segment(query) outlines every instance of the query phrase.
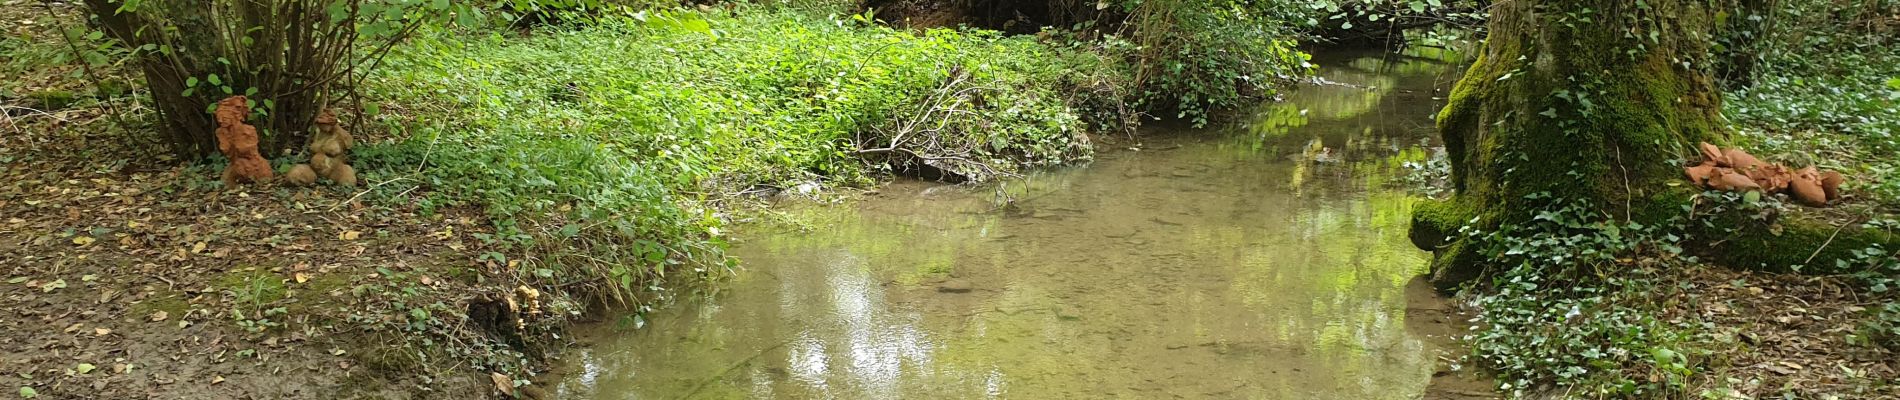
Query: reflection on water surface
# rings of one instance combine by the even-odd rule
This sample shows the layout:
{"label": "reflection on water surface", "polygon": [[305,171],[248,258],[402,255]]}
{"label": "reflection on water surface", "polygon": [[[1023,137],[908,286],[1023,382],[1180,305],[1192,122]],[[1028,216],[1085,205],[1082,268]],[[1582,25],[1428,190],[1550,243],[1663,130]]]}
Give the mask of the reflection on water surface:
{"label": "reflection on water surface", "polygon": [[786,210],[812,229],[745,227],[733,251],[748,267],[717,296],[650,314],[647,328],[606,333],[595,346],[570,352],[571,372],[558,388],[564,398],[618,399],[729,398],[1394,398],[1415,398],[1424,390],[1441,350],[1405,330],[1405,284],[1424,269],[1426,254],[1410,247],[1404,235],[1413,198],[1387,184],[1400,160],[1417,159],[1431,134],[1432,89],[1449,84],[1452,70],[1441,54],[1415,52],[1405,57],[1359,54],[1320,60],[1325,78],[1340,85],[1303,85],[1284,102],[1265,105],[1242,125],[1217,132],[1149,132],[1142,151],[1106,151],[1090,166],[1045,172],[1011,185],[1016,202],[999,208],[992,190],[899,181],[873,197],[845,206],[801,206]]}

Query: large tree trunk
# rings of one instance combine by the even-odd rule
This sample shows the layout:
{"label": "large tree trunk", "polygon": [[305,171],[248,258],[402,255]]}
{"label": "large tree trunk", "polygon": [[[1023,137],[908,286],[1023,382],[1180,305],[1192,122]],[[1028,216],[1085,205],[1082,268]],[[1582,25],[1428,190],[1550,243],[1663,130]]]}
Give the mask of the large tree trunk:
{"label": "large tree trunk", "polygon": [[[1726,145],[1727,131],[1720,114],[1720,91],[1713,77],[1716,57],[1709,50],[1719,24],[1740,2],[1690,0],[1509,0],[1496,3],[1481,56],[1455,86],[1437,121],[1451,163],[1455,196],[1447,201],[1422,203],[1414,213],[1411,239],[1418,247],[1435,252],[1432,281],[1443,290],[1484,275],[1486,263],[1477,238],[1458,232],[1465,227],[1488,232],[1507,225],[1523,225],[1560,202],[1588,205],[1607,217],[1653,225],[1678,216],[1695,194],[1690,185],[1669,183],[1684,180],[1681,168],[1699,141]],[[1766,222],[1739,215],[1696,216],[1712,223],[1689,225],[1690,249],[1728,266],[1784,271],[1807,266],[1803,271],[1837,272],[1835,260],[1849,258],[1849,252],[1878,244],[1892,247],[1900,242],[1894,234],[1851,222],[1841,226],[1797,213]]]}
{"label": "large tree trunk", "polygon": [[1528,220],[1557,201],[1580,201],[1621,219],[1643,220],[1660,218],[1681,202],[1682,190],[1665,184],[1682,176],[1680,165],[1699,141],[1725,143],[1726,131],[1721,121],[1719,92],[1712,79],[1708,48],[1720,2],[1693,0],[1632,0],[1509,0],[1496,3],[1481,56],[1454,88],[1437,121],[1448,152],[1456,195],[1451,201],[1423,204],[1415,214],[1412,238],[1421,248],[1436,251],[1432,279],[1443,289],[1479,276],[1484,262],[1469,237],[1453,237],[1458,228],[1469,224],[1481,230]]}

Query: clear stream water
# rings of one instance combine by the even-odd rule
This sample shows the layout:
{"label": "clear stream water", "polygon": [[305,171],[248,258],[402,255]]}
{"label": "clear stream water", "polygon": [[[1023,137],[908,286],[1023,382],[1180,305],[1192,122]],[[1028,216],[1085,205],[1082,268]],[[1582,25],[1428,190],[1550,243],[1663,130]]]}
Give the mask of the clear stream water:
{"label": "clear stream water", "polygon": [[1398,54],[1367,52],[1322,54],[1320,77],[1340,84],[1307,84],[1289,92],[1285,102],[1265,104],[1238,126],[1204,131],[1152,127],[1137,150],[1103,150],[1090,165],[1047,171],[1003,185],[1013,202],[1000,202],[997,188],[899,181],[846,206],[788,205],[780,210],[803,227],[761,223],[743,227],[732,250],[747,267],[716,294],[648,314],[642,329],[604,323],[592,345],[569,352],[564,380],[554,387],[562,399],[792,398],[894,399],[951,398],[1150,398],[1411,399],[1423,395],[1445,347],[1407,326],[1408,284],[1425,269],[1427,254],[1412,248],[1404,235],[1414,198],[1393,183],[1406,161],[1422,161],[1433,141],[1430,114],[1443,104],[1433,93],[1455,79],[1455,56],[1429,48]]}

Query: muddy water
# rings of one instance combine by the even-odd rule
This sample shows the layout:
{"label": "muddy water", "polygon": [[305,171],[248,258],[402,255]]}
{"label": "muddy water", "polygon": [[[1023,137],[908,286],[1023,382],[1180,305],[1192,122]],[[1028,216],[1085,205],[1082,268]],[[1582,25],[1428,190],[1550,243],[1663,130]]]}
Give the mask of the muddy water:
{"label": "muddy water", "polygon": [[1426,51],[1408,55],[1340,54],[1318,60],[1330,85],[1303,85],[1283,102],[1265,105],[1242,125],[1214,131],[1148,132],[1134,150],[1103,151],[1092,165],[1037,174],[1002,188],[899,182],[848,206],[790,206],[778,223],[745,226],[733,251],[749,266],[717,296],[652,313],[641,329],[612,328],[592,346],[569,353],[570,371],[556,389],[564,399],[751,398],[1157,398],[1404,399],[1422,396],[1445,348],[1407,325],[1407,283],[1424,271],[1426,254],[1410,247],[1404,235],[1413,198],[1392,184],[1403,161],[1422,159],[1430,143],[1434,88],[1450,84],[1449,56]]}

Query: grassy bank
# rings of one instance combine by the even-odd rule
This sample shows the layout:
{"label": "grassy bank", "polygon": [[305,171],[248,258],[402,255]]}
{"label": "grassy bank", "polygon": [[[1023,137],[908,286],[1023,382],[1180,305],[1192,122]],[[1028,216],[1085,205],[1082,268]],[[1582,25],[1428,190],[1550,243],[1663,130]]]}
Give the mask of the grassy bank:
{"label": "grassy bank", "polygon": [[906,173],[975,180],[1006,176],[1027,167],[1068,162],[1089,157],[1088,132],[1115,120],[1090,120],[1092,104],[1117,104],[1118,65],[1092,53],[984,31],[902,31],[871,24],[863,17],[828,17],[793,11],[749,8],[740,12],[653,12],[576,27],[547,28],[529,34],[433,32],[391,56],[388,67],[367,83],[372,115],[402,138],[358,150],[371,181],[386,182],[371,194],[394,205],[412,204],[420,211],[470,206],[484,211],[496,229],[493,260],[520,260],[524,279],[539,287],[592,287],[579,293],[620,297],[656,289],[656,279],[668,274],[710,277],[722,274],[719,207],[749,194],[866,184],[876,176]]}

